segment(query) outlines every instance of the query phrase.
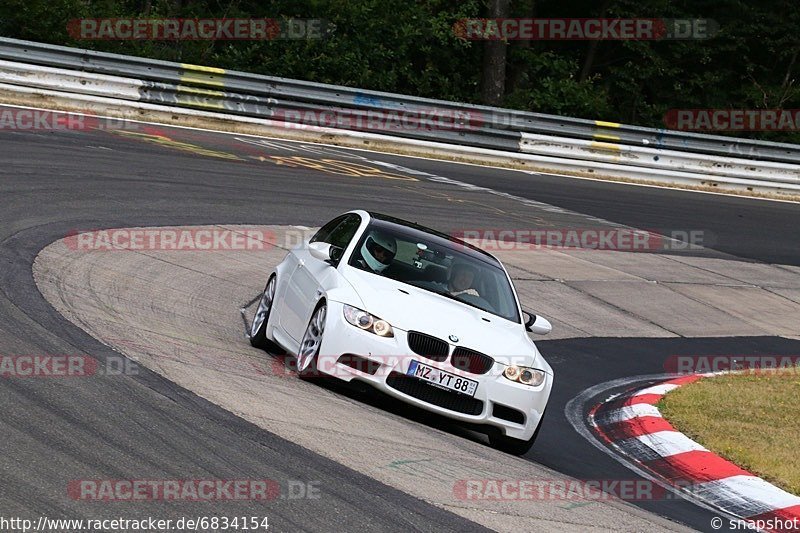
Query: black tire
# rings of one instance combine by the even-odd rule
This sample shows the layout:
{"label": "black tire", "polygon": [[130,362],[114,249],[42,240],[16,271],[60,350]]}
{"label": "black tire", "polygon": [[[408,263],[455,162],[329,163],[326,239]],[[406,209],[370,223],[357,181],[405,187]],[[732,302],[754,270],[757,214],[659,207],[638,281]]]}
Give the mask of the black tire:
{"label": "black tire", "polygon": [[[249,335],[249,339],[252,346],[263,349],[271,348],[272,344],[266,337],[266,330],[274,301],[275,289],[277,283],[275,274],[269,278],[262,295],[251,325]],[[270,284],[273,284],[272,292],[268,307],[260,324],[256,329],[256,322],[259,318],[259,314],[262,310],[262,304],[265,304],[265,299],[269,297],[268,292],[270,289]]]}
{"label": "black tire", "polygon": [[531,449],[537,438],[543,423],[545,413],[543,412],[542,416],[536,429],[532,437],[527,440],[521,440],[512,438],[499,434],[489,434],[489,440],[492,447],[509,454],[520,456],[525,454]]}
{"label": "black tire", "polygon": [[[317,362],[324,332],[324,323],[327,313],[327,306],[325,300],[319,302],[312,314],[300,345],[300,352],[297,358],[297,371],[299,378],[306,380],[322,377],[317,368]],[[316,338],[313,346],[308,345],[312,337]],[[306,348],[311,349],[311,353],[306,352],[305,358],[302,355]]]}

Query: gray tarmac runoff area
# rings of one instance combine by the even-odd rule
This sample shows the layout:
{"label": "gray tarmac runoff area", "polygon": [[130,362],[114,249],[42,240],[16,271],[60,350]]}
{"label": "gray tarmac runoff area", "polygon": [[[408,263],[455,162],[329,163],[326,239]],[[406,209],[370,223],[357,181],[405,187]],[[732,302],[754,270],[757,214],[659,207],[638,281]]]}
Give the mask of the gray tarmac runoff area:
{"label": "gray tarmac runoff area", "polygon": [[[635,479],[639,477],[580,436],[568,422],[564,406],[582,391],[607,381],[662,373],[672,355],[800,354],[800,206],[790,203],[580,180],[299,143],[150,125],[135,131],[0,132],[0,315],[0,354],[87,354],[104,363],[124,355],[138,371],[73,379],[0,379],[1,431],[6,435],[0,468],[4,473],[0,507],[15,515],[81,517],[263,514],[277,531],[383,530],[616,531],[709,530],[714,512],[686,500],[574,502],[547,498],[518,501],[464,500],[453,487],[467,479]],[[557,375],[548,414],[535,448],[521,458],[490,449],[484,436],[389,399],[334,383],[308,383],[282,370],[284,356],[251,348],[245,336],[245,322],[271,268],[282,259],[291,243],[339,213],[355,207],[384,212],[450,232],[480,229],[616,230],[636,227],[667,236],[679,231],[703,232],[703,245],[681,247],[665,238],[665,245],[642,251],[539,248],[508,249],[507,243],[475,242],[491,249],[507,266],[525,307],[552,320],[554,332],[535,340]],[[260,478],[315,481],[320,488],[320,498],[268,502],[84,502],[68,497],[66,486],[74,479],[174,479],[179,478]],[[261,230],[275,246],[226,251],[86,250],[74,245],[75,234],[100,228]]]}
{"label": "gray tarmac runoff area", "polygon": [[[485,444],[427,427],[298,378],[277,360],[248,345],[239,308],[251,302],[263,288],[265,276],[287,253],[281,246],[262,253],[247,251],[224,253],[192,252],[119,253],[71,249],[63,240],[44,248],[35,261],[34,276],[43,295],[61,314],[105,344],[178,385],[287,440],[416,497],[497,531],[531,530],[568,525],[585,530],[629,530],[674,529],[670,524],[626,505],[599,503],[577,510],[560,501],[515,501],[503,502],[459,499],[454,487],[470,479],[516,479],[523,475],[543,479],[565,479],[562,475],[541,466],[488,449]],[[625,323],[630,333],[656,334],[657,329],[641,320],[622,321],[620,309],[600,319],[611,327]],[[287,230],[293,235],[301,228],[266,226],[258,229],[284,243]],[[591,331],[589,318],[576,316],[574,332]],[[585,300],[566,298],[570,305],[586,307]],[[536,291],[536,281],[526,281],[526,291]],[[520,272],[529,261],[518,261]],[[237,226],[219,228],[237,231]]]}

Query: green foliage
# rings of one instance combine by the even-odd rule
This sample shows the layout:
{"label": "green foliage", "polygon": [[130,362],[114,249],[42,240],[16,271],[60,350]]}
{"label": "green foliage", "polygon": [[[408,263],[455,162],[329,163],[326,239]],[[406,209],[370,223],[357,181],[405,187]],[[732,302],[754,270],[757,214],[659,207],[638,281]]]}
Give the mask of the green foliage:
{"label": "green foliage", "polygon": [[[144,0],[5,0],[0,6],[0,35],[37,41],[234,69],[284,77],[479,104],[484,43],[458,39],[452,25],[459,19],[485,16],[487,0],[415,0]],[[585,17],[710,18],[719,23],[720,32],[712,39],[676,41],[543,41],[509,43],[505,107],[661,127],[665,113],[671,109],[702,108],[800,108],[797,78],[800,67],[800,13],[795,0],[675,0],[519,0],[511,2],[512,17]],[[68,21],[85,17],[217,17],[322,18],[335,26],[327,38],[320,40],[229,41],[78,41],[67,33]],[[795,134],[776,132],[747,135],[774,140],[799,141]]]}
{"label": "green foliage", "polygon": [[514,51],[514,64],[525,64],[525,72],[519,79],[519,86],[507,96],[506,105],[516,109],[521,109],[594,119],[605,117],[611,114],[605,88],[599,83],[600,79],[599,74],[582,82],[577,79],[580,68],[576,60],[550,51],[541,52],[530,49]]}

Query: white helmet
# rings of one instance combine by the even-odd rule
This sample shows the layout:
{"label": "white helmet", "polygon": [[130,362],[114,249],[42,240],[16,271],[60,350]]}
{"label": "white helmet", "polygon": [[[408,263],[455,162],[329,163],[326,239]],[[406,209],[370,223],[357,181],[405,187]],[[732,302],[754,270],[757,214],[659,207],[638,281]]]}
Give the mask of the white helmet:
{"label": "white helmet", "polygon": [[[380,272],[386,269],[391,263],[397,251],[397,246],[395,238],[377,231],[372,231],[365,240],[361,248],[361,255],[364,260],[371,269],[376,272]],[[382,257],[379,260],[378,256]]]}

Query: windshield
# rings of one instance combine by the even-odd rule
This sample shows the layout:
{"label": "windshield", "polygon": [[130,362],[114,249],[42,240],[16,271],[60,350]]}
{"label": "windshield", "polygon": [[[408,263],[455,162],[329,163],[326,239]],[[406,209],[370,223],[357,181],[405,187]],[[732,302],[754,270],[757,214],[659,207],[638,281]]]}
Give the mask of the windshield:
{"label": "windshield", "polygon": [[350,266],[378,275],[390,278],[440,295],[518,323],[519,317],[516,303],[511,286],[505,273],[500,267],[478,258],[475,252],[470,253],[460,244],[418,230],[408,229],[401,226],[373,223],[366,230],[357,244],[349,262]]}

